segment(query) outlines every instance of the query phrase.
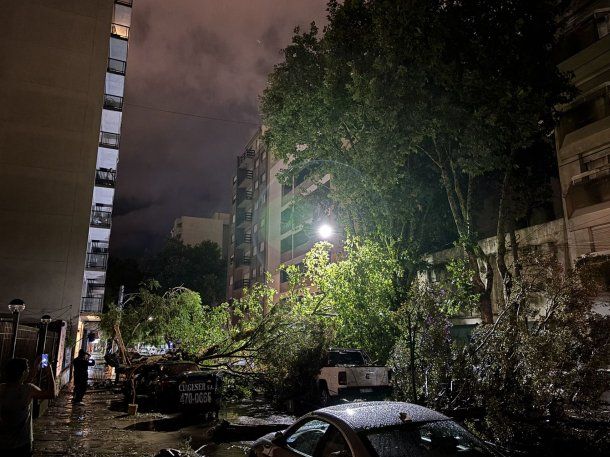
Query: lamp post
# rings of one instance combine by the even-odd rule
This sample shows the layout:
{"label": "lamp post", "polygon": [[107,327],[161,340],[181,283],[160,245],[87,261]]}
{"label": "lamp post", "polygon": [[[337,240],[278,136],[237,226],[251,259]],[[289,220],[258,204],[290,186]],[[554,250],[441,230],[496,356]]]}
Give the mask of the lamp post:
{"label": "lamp post", "polygon": [[20,299],[12,299],[8,306],[9,310],[13,315],[12,350],[11,357],[14,358],[16,350],[17,336],[19,321],[19,317],[20,313],[24,311],[26,306],[24,301]]}
{"label": "lamp post", "polygon": [[41,322],[43,330],[42,342],[41,349],[41,354],[45,353],[46,346],[46,342],[48,330],[48,325],[50,324],[51,320],[51,316],[47,314],[46,314],[41,317]]}

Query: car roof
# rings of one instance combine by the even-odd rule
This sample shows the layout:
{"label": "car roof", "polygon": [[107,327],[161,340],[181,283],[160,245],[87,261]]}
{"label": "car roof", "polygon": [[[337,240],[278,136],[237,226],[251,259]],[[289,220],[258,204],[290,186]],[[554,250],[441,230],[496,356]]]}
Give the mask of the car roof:
{"label": "car roof", "polygon": [[339,420],[343,422],[356,432],[373,429],[381,428],[409,423],[417,423],[435,421],[450,420],[447,416],[422,406],[403,402],[379,401],[372,401],[370,402],[360,402],[350,403],[324,408],[315,411],[310,415]]}

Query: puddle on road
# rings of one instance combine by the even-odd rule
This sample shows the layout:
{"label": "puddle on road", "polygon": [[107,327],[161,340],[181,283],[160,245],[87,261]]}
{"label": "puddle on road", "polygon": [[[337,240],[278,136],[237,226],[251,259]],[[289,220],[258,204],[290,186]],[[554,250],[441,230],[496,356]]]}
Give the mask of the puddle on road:
{"label": "puddle on road", "polygon": [[[269,425],[277,425],[283,428],[282,425],[286,427],[294,422],[296,417],[277,411],[265,402],[258,400],[245,402],[224,404],[220,412],[219,419],[226,421],[233,425],[246,426],[249,431],[261,425],[260,437],[268,432]],[[218,443],[207,443],[198,448],[195,447],[197,454],[202,457],[242,457],[248,455],[252,441],[229,441]],[[195,438],[192,443],[195,444]]]}
{"label": "puddle on road", "polygon": [[237,442],[233,443],[218,443],[220,444],[213,443],[207,444],[203,446],[196,451],[199,456],[204,457],[242,457],[248,455],[251,442]]}

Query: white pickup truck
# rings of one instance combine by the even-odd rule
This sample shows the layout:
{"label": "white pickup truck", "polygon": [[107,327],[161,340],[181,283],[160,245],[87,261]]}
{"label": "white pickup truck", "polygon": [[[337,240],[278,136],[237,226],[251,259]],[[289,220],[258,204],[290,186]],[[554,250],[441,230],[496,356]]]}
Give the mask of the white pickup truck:
{"label": "white pickup truck", "polygon": [[370,397],[386,398],[391,392],[390,379],[391,375],[390,368],[383,366],[372,366],[370,359],[364,351],[359,349],[345,349],[333,348],[328,351],[326,364],[321,369],[316,379],[320,405],[325,406],[338,398],[353,399],[362,399]]}

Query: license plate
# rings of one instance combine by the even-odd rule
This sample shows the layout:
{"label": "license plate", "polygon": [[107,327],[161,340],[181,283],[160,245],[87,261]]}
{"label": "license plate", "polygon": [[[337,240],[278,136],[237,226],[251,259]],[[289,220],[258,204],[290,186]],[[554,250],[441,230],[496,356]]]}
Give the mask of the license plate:
{"label": "license plate", "polygon": [[371,388],[361,388],[360,391],[360,393],[372,393],[373,391],[373,389]]}

